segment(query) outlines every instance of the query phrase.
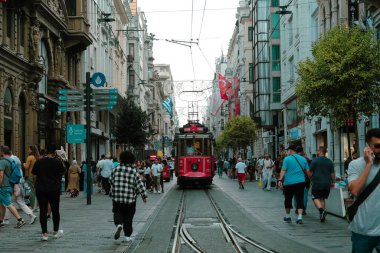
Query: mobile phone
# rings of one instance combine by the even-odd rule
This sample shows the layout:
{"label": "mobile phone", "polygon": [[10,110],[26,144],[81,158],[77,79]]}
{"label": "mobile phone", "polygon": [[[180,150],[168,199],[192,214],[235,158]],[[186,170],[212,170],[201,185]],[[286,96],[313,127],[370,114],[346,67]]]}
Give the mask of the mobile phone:
{"label": "mobile phone", "polygon": [[[373,152],[371,154],[372,159],[374,160],[375,158],[375,156]],[[370,148],[368,144],[369,143],[366,143],[366,147]]]}

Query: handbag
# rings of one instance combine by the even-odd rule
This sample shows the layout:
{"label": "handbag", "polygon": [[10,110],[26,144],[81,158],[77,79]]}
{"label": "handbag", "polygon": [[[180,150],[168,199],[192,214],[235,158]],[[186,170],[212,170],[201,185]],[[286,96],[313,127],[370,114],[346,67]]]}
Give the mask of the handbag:
{"label": "handbag", "polygon": [[303,171],[305,178],[305,187],[309,189],[310,188],[310,184],[311,184],[309,176],[307,175],[305,170],[300,163],[297,158],[293,155],[292,156],[294,157],[301,168],[302,172]]}
{"label": "handbag", "polygon": [[362,192],[353,203],[353,204],[347,207],[346,210],[346,217],[349,223],[350,222],[354,219],[355,214],[356,215],[358,208],[366,199],[373,191],[378,185],[380,182],[380,170],[379,170],[375,177],[370,183],[369,185],[365,187],[365,188]]}

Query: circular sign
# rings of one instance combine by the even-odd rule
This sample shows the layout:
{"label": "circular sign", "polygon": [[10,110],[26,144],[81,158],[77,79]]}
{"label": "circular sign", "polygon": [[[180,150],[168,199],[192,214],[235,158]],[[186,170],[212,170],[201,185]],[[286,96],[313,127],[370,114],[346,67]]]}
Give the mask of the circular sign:
{"label": "circular sign", "polygon": [[106,82],[106,78],[104,74],[100,72],[98,72],[94,73],[91,77],[91,79],[90,83],[97,87],[104,87],[104,86]]}

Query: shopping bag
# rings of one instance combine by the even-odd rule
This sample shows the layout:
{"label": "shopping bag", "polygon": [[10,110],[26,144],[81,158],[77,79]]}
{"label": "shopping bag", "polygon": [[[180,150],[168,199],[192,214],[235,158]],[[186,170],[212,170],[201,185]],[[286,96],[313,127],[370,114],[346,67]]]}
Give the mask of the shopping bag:
{"label": "shopping bag", "polygon": [[261,180],[259,181],[258,182],[258,187],[262,187],[263,184]]}

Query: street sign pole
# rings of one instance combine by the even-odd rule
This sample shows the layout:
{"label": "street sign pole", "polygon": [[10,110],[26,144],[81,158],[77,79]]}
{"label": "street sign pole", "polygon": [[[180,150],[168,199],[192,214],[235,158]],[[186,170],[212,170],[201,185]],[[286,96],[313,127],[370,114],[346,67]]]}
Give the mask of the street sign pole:
{"label": "street sign pole", "polygon": [[85,89],[86,103],[86,149],[87,157],[86,155],[87,173],[86,171],[87,177],[87,205],[91,205],[92,184],[91,171],[92,173],[91,162],[91,110],[91,104],[90,95],[91,91],[90,80],[90,72],[86,72],[86,85]]}

